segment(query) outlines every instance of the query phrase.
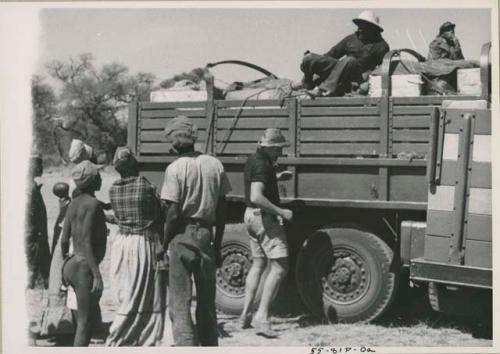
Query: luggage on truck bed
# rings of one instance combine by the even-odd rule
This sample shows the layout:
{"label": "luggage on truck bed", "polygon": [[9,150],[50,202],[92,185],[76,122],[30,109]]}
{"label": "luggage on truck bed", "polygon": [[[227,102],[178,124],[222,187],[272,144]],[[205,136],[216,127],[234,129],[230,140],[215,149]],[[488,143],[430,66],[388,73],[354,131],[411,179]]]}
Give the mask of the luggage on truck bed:
{"label": "luggage on truck bed", "polygon": [[[152,91],[150,95],[150,102],[171,102],[194,101],[206,101],[208,97],[206,86],[206,82],[201,80],[200,84],[190,80],[181,80],[176,82],[174,86],[169,88]],[[219,88],[214,88],[215,99],[222,99],[222,92]]]}
{"label": "luggage on truck bed", "polygon": [[224,90],[226,100],[252,100],[275,99],[281,99],[292,96],[292,81],[288,79],[283,79],[268,77],[265,78],[245,83],[241,82],[234,82]]}
{"label": "luggage on truck bed", "polygon": [[192,81],[188,80],[183,80],[176,82],[174,86],[170,88],[152,91],[150,95],[150,102],[166,102],[189,101],[202,101],[207,100],[207,96],[206,85],[204,81],[198,84]]}
{"label": "luggage on truck bed", "polygon": [[[431,60],[420,62],[413,60],[402,60],[401,58],[392,63],[390,70],[392,89],[392,96],[411,96],[410,92],[417,92],[411,89],[411,83],[415,80],[409,75],[419,75],[422,79],[421,94],[415,95],[452,95],[461,94],[466,95],[470,94],[475,95],[480,93],[480,85],[479,62],[470,60],[453,60],[447,59]],[[380,96],[381,88],[381,66],[375,69],[370,78],[370,95],[376,97]],[[402,86],[394,85],[394,76]]]}

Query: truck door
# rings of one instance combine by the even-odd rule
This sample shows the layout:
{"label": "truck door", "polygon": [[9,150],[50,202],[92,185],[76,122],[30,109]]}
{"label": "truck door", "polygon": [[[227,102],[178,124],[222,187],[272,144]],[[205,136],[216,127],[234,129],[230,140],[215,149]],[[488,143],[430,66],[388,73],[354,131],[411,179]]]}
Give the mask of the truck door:
{"label": "truck door", "polygon": [[425,236],[424,256],[411,261],[410,270],[412,279],[464,286],[487,288],[492,287],[492,190],[491,157],[491,112],[487,107],[486,101],[444,101],[442,107],[435,112],[431,130],[432,137],[428,167],[428,197],[427,226]]}

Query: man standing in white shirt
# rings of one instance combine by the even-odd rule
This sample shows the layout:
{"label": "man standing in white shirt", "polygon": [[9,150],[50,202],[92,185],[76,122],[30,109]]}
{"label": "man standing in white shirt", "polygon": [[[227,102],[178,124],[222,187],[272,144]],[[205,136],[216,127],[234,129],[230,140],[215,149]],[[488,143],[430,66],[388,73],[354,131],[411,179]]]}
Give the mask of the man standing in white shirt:
{"label": "man standing in white shirt", "polygon": [[[166,170],[160,197],[166,206],[166,216],[163,249],[169,249],[169,309],[172,325],[175,346],[218,346],[217,320],[215,311],[216,267],[220,265],[220,251],[226,218],[226,205],[225,196],[231,189],[230,185],[221,163],[217,158],[194,151],[194,145],[197,135],[197,129],[190,119],[184,116],[178,116],[168,122],[165,131],[165,136],[179,155],[178,159],[171,163]],[[196,325],[197,339],[196,337],[190,310],[191,306],[192,286],[191,275],[195,279],[197,292]],[[212,230],[215,225],[215,238]]]}

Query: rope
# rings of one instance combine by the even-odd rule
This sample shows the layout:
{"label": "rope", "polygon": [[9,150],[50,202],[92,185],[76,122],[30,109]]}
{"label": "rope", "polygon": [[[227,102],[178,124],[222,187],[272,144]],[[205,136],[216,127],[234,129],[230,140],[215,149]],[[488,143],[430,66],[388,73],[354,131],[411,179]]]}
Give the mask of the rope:
{"label": "rope", "polygon": [[250,98],[257,96],[264,92],[274,90],[278,90],[282,92],[284,97],[281,100],[280,108],[281,106],[281,109],[284,105],[286,98],[292,97],[293,90],[291,88],[291,83],[290,86],[290,90],[286,90],[281,87],[269,88],[265,88],[261,90],[246,97],[240,105],[238,111],[234,117],[233,116],[233,121],[232,126],[228,129],[228,133],[221,143],[219,145],[223,144],[222,148],[220,149],[219,153],[223,153],[224,150],[238,121],[241,116],[242,111],[243,113],[243,108],[246,104]]}
{"label": "rope", "polygon": [[221,143],[223,143],[224,144],[220,150],[219,153],[223,153],[224,150],[227,145],[229,139],[240,117],[244,107],[250,98],[254,97],[266,91],[272,90],[268,88],[266,88],[262,90],[252,94],[246,97],[240,105],[238,111],[233,119],[233,121],[232,126],[228,129],[228,133]]}

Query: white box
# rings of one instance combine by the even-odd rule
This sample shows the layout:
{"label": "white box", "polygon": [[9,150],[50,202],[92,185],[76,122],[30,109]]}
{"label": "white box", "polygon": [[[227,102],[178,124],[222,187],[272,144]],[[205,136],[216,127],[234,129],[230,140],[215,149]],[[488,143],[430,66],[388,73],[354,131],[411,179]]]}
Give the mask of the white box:
{"label": "white box", "polygon": [[[410,74],[408,75],[395,75],[391,76],[391,95],[398,97],[412,97],[421,96],[423,83],[419,74]],[[369,95],[373,97],[382,97],[382,77],[378,75],[376,76],[369,76]]]}
{"label": "white box", "polygon": [[421,96],[422,90],[422,86],[423,82],[419,74],[410,74],[408,75],[395,75],[391,76],[392,96],[401,97],[412,97]]}
{"label": "white box", "polygon": [[369,96],[374,97],[381,97],[382,95],[382,79],[380,75],[370,75],[369,78]]}
{"label": "white box", "polygon": [[459,95],[473,95],[477,96],[481,95],[481,87],[480,68],[470,68],[466,69],[457,69],[457,89]]}
{"label": "white box", "polygon": [[152,91],[150,95],[150,102],[167,102],[190,101],[207,101],[207,91],[203,90],[179,89],[168,89],[162,90]]}

